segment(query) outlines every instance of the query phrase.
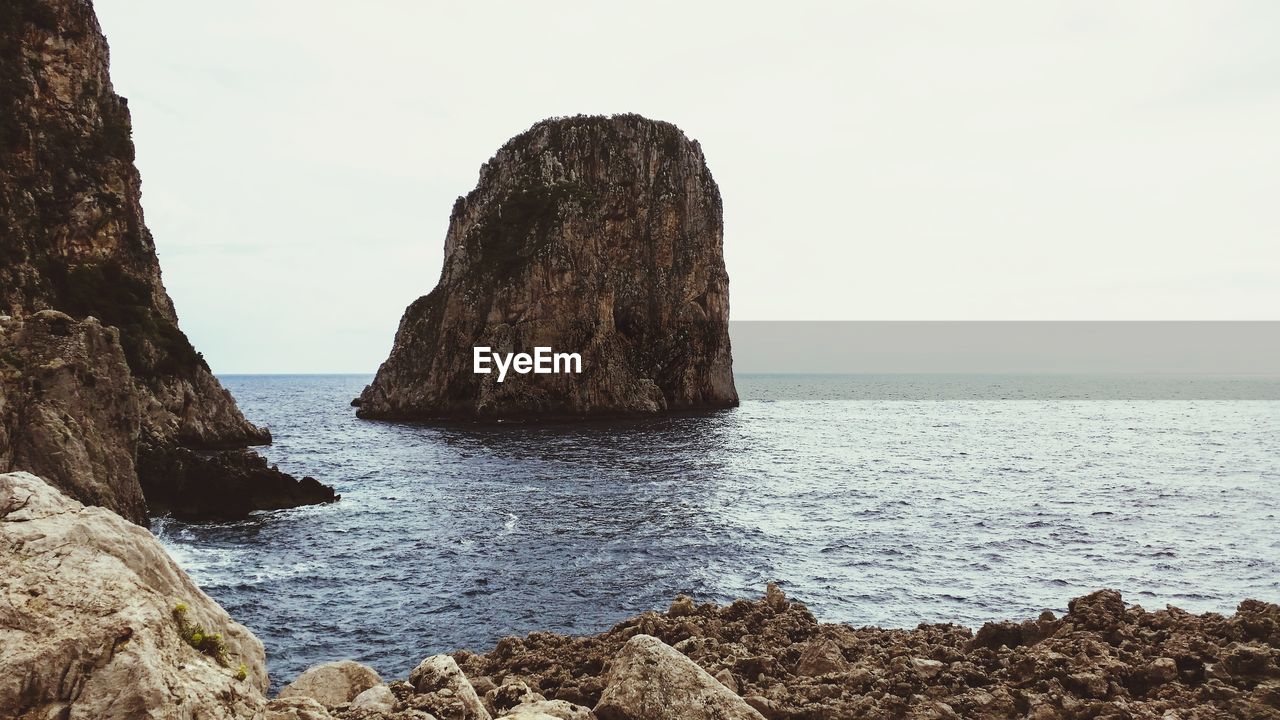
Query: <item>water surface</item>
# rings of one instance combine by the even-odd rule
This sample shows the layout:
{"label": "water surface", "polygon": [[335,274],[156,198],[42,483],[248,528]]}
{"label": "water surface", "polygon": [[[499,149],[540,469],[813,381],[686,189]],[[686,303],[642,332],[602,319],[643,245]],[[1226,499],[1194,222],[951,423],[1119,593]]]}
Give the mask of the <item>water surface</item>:
{"label": "water surface", "polygon": [[[193,525],[160,519],[153,528],[200,585],[265,642],[274,681],[287,681],[311,663],[346,658],[368,663],[388,677],[401,677],[426,654],[463,648],[488,649],[502,636],[542,630],[592,634],[645,609],[664,608],[678,592],[721,602],[758,595],[767,581],[777,581],[823,620],[905,627],[948,620],[976,626],[985,620],[1026,617],[1100,587],[1113,587],[1149,609],[1171,603],[1195,611],[1231,612],[1243,597],[1280,601],[1280,402],[1233,400],[981,400],[939,391],[946,400],[920,400],[940,378],[739,377],[742,407],[710,415],[574,425],[428,426],[357,420],[348,404],[370,378],[361,376],[235,376],[223,378],[250,419],[270,425],[276,440],[264,453],[290,473],[315,475],[344,495],[338,504],[261,514],[235,524]],[[867,381],[903,388],[901,393],[860,391]]]}

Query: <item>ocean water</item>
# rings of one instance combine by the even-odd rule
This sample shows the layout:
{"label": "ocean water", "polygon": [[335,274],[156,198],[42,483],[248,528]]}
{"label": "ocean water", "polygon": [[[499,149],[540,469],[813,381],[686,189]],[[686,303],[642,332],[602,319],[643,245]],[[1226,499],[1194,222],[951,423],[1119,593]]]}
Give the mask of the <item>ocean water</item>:
{"label": "ocean water", "polygon": [[286,682],[312,663],[347,658],[370,664],[388,677],[403,677],[423,656],[458,649],[486,650],[503,636],[541,630],[593,634],[643,610],[664,608],[677,593],[720,602],[758,595],[774,580],[826,621],[901,627],[946,620],[975,626],[987,620],[1029,617],[1100,587],[1119,588],[1131,603],[1229,613],[1245,597],[1280,602],[1280,402],[1257,400],[1092,399],[1061,379],[1062,392],[988,392],[954,392],[955,379],[770,376],[740,376],[741,408],[707,415],[568,425],[432,426],[357,420],[348,404],[370,378],[361,376],[234,376],[222,378],[250,419],[271,426],[276,441],[264,453],[289,473],[314,475],[344,495],[338,504],[261,514],[233,524],[193,525],[160,518],[152,528],[195,581],[265,642],[274,683]]}

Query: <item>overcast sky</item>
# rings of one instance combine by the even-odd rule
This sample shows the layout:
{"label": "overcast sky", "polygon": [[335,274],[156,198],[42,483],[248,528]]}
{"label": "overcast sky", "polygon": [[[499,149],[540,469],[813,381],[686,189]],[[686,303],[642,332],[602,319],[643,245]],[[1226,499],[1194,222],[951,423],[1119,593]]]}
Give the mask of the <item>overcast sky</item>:
{"label": "overcast sky", "polygon": [[632,111],[673,122],[701,143],[724,198],[733,319],[1280,319],[1280,21],[1280,2],[1018,2],[647,3],[252,0],[96,0],[111,47],[116,90],[130,99],[148,221],[184,328],[218,373],[373,371],[386,354],[403,309],[437,281],[450,206],[475,185],[479,166],[506,140],[545,116]]}

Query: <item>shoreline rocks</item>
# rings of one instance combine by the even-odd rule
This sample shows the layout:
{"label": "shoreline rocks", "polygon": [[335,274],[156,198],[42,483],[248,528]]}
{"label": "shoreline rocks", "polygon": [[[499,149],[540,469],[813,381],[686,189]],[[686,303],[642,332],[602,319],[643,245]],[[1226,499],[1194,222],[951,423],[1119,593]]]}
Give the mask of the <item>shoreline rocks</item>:
{"label": "shoreline rocks", "polygon": [[1124,602],[1119,593],[1105,589],[1073,600],[1063,618],[1046,611],[1034,619],[988,623],[976,631],[952,624],[923,625],[911,630],[824,624],[772,584],[761,599],[720,606],[679,597],[667,612],[645,612],[593,637],[538,632],[504,639],[487,653],[459,652],[428,657],[404,680],[385,683],[373,669],[347,661],[314,666],[269,701],[263,645],[196,587],[149,532],[102,508],[84,506],[32,474],[0,474],[0,577],[5,579],[0,611],[0,717],[120,718],[276,720],[580,720],[897,718],[1280,718],[1280,605],[1245,599],[1233,615],[1191,614],[1173,607],[1152,612]]}
{"label": "shoreline rocks", "polygon": [[[546,119],[506,143],[481,169],[478,186],[454,205],[446,240],[443,272],[434,291],[411,304],[402,318],[391,352],[372,382],[353,403],[360,418],[400,420],[564,419],[652,414],[665,411],[714,409],[737,406],[728,329],[728,278],[723,259],[722,203],[699,146],[673,125],[632,115]],[[581,373],[509,374],[475,373],[473,349],[480,346],[500,355],[533,353],[537,347],[580,355]]]}
{"label": "shoreline rocks", "polygon": [[38,477],[25,473],[0,474],[0,639],[0,717],[132,720],[138,718],[227,720],[253,717],[263,707],[268,683],[263,644],[207,596],[178,567],[151,533],[104,508],[81,505]]}

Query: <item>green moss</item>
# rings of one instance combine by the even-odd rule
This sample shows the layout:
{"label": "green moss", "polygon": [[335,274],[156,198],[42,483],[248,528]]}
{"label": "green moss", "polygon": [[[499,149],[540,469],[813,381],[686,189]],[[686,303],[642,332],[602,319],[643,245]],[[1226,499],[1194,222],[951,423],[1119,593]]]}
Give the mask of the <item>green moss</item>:
{"label": "green moss", "polygon": [[[201,624],[191,623],[187,617],[188,607],[185,603],[177,603],[174,608],[172,614],[181,637],[191,647],[215,660],[219,665],[226,666],[228,662],[228,655],[225,643],[220,633],[208,632]],[[247,676],[247,668],[242,664],[241,668]]]}

